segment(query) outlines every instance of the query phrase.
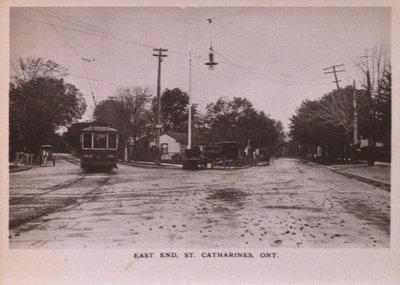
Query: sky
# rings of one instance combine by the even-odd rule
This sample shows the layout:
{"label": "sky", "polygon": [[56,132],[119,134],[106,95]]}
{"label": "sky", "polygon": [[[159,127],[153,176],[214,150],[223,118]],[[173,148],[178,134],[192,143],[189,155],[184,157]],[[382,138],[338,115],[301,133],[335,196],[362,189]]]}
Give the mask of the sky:
{"label": "sky", "polygon": [[[198,104],[200,111],[205,111],[205,106],[221,97],[244,97],[250,100],[257,110],[263,111],[273,119],[281,121],[287,131],[292,116],[303,101],[317,99],[336,88],[333,74],[324,74],[323,69],[333,65],[344,64],[345,72],[338,73],[341,87],[351,85],[354,79],[359,86],[364,77],[355,64],[366,51],[382,45],[390,49],[390,8],[301,8],[243,7],[227,8],[203,7],[199,8],[145,7],[96,8],[36,7],[12,7],[10,14],[10,60],[14,61],[20,57],[40,57],[53,60],[67,68],[70,74],[65,80],[75,85],[84,94],[88,107],[82,120],[90,120],[94,109],[93,94],[98,102],[114,95],[117,88],[132,86],[149,87],[155,97],[157,88],[157,58],[153,56],[153,48],[169,49],[162,63],[161,78],[161,89],[180,88],[185,91],[189,91],[190,74],[189,59],[192,54],[191,83],[192,102]],[[205,64],[211,44],[213,48],[215,61],[219,63],[214,70],[209,70]]]}

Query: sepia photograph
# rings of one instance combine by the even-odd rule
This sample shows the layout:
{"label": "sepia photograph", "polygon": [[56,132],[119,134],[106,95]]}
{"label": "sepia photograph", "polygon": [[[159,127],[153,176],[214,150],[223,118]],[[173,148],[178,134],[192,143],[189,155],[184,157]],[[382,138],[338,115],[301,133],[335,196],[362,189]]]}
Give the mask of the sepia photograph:
{"label": "sepia photograph", "polygon": [[[301,254],[306,250],[348,250],[375,253],[379,250],[388,251],[393,247],[393,192],[396,188],[391,181],[394,148],[392,134],[392,9],[388,6],[348,7],[222,6],[50,6],[9,6],[9,41],[7,94],[8,134],[8,186],[2,188],[7,192],[8,219],[6,249],[11,252],[50,253],[55,249],[75,253],[122,250],[132,258],[125,261],[125,272],[133,267],[135,262],[175,260],[270,260],[283,259],[281,251]],[[99,284],[129,284],[106,281]],[[193,284],[204,283],[194,279]]]}

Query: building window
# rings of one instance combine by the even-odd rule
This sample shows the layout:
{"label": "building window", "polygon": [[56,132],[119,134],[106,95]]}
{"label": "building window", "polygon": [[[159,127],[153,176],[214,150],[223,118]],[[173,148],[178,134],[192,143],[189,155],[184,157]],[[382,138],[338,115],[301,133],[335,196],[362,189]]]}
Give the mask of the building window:
{"label": "building window", "polygon": [[164,154],[168,154],[168,144],[166,143],[162,143],[161,146],[161,153]]}
{"label": "building window", "polygon": [[84,133],[83,136],[83,148],[92,148],[92,134],[90,133]]}

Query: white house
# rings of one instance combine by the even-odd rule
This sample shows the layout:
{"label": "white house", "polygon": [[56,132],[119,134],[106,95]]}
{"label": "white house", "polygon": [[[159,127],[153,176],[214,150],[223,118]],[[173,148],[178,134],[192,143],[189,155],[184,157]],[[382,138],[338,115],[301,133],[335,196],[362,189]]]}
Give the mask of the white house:
{"label": "white house", "polygon": [[[188,137],[187,133],[175,132],[168,132],[160,135],[160,141],[161,159],[166,160],[172,160],[175,154],[176,156],[183,155],[187,147],[188,143]],[[192,134],[192,146],[199,146],[202,151],[208,144],[204,137],[198,135]]]}

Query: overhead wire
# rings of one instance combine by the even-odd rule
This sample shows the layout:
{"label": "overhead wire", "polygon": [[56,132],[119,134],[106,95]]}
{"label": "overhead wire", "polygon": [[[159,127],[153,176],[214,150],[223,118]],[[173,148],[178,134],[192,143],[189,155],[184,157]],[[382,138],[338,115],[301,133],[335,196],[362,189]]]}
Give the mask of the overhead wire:
{"label": "overhead wire", "polygon": [[[141,45],[137,43],[129,42],[129,40],[122,39],[118,39],[103,35],[97,33],[93,33],[80,30],[60,25],[54,24],[49,22],[45,22],[24,17],[18,16],[13,15],[13,17],[19,18],[30,21],[46,25],[52,26],[59,35],[63,38],[66,43],[79,57],[81,59],[82,57],[78,51],[73,47],[59,31],[59,30],[54,27],[56,27],[62,29],[68,30],[81,33],[99,37],[108,39],[112,40],[116,40],[120,41],[127,42],[130,44],[134,44],[139,45],[146,48],[152,48],[151,46],[147,46]],[[92,80],[105,83],[111,83],[109,82],[89,77],[84,66],[84,71],[86,75],[87,76],[82,76],[70,73],[70,75],[76,76],[90,80]],[[117,83],[116,83],[112,83],[110,84],[121,85]],[[122,64],[115,62],[111,62],[117,64]]]}
{"label": "overhead wire", "polygon": [[136,43],[142,45],[146,45],[146,47],[150,47],[152,46],[148,45],[139,42],[130,38],[128,38],[124,35],[119,34],[88,23],[82,21],[76,20],[75,21],[71,20],[66,16],[58,13],[57,13],[53,12],[49,12],[51,16],[56,18],[60,20],[77,26],[82,28],[87,29],[90,31],[99,33],[100,34],[104,34],[108,36],[115,37],[119,39],[128,40]]}
{"label": "overhead wire", "polygon": [[[204,19],[202,20],[207,20],[211,19],[211,20],[223,18],[225,17],[240,14],[238,15],[250,12],[253,12],[255,8],[253,7],[246,7],[239,10],[231,12],[227,12],[223,14],[222,14],[212,17]],[[248,11],[245,11],[246,10]]]}
{"label": "overhead wire", "polygon": [[72,76],[81,78],[85,79],[99,82],[108,84],[112,85],[121,86],[122,84],[110,81],[101,80],[99,79],[90,77],[77,74],[72,73],[68,73],[68,76]]}
{"label": "overhead wire", "polygon": [[[53,15],[49,15],[51,16],[62,21],[66,21],[74,25],[91,30],[92,31],[100,33],[105,33],[113,37],[114,36],[118,38],[119,39],[125,40],[129,40],[128,38],[123,35],[109,31],[105,29],[96,26],[92,24],[86,23],[78,20],[74,21],[71,20],[66,16],[59,13],[55,13],[53,10]],[[119,63],[118,63],[114,61],[111,61],[107,63],[116,64],[129,65],[133,65],[137,66],[137,64]],[[149,65],[148,64],[149,60],[146,60],[146,61],[143,68],[139,68],[142,72],[144,67]],[[101,62],[105,62],[101,59],[100,60]],[[99,59],[97,59],[98,63]]]}
{"label": "overhead wire", "polygon": [[[98,36],[109,39],[114,40],[119,40],[137,45],[148,48],[153,48],[152,46],[131,41],[131,40],[125,37],[120,37],[122,36],[117,34],[117,39],[113,34],[110,38],[111,33],[107,33],[109,32],[103,29],[102,28],[103,31],[97,29],[92,29],[92,32],[89,32],[75,29],[59,25],[54,24],[44,23],[53,26],[51,27],[56,27],[67,29],[78,32],[80,32],[96,36]],[[168,52],[183,56],[189,57],[188,53],[171,50]],[[199,55],[198,56],[194,55],[193,54],[193,58],[196,59],[207,60],[207,58]],[[230,62],[225,62],[225,64],[230,64],[234,66],[236,65]],[[26,19],[31,20],[36,22],[43,23],[43,22],[30,19]],[[254,78],[259,79],[264,79],[262,78],[253,76]],[[100,33],[104,33],[109,34],[105,36]],[[91,33],[95,30],[96,34]],[[85,28],[85,26],[80,25],[80,26]],[[83,23],[82,20],[81,23]],[[94,25],[91,26],[94,27]]]}
{"label": "overhead wire", "polygon": [[[268,76],[265,76],[257,75],[253,73],[244,66],[233,62],[221,53],[217,51],[213,51],[218,55],[219,55],[228,62],[225,62],[221,61],[222,64],[228,64],[235,67],[240,70],[246,73],[250,76],[255,79],[261,79],[268,80],[274,83],[280,84],[281,83],[286,86],[295,85],[325,85],[325,83],[310,83],[318,79],[323,79],[323,77],[321,76],[316,77],[310,80],[300,81],[296,81],[284,79],[274,79]],[[284,76],[286,76],[284,74],[280,74],[278,75]],[[273,74],[277,75],[279,74],[277,73],[270,73]]]}
{"label": "overhead wire", "polygon": [[[52,15],[62,21],[78,26],[89,31],[81,30],[73,28],[55,24],[48,22],[44,22],[23,17],[13,15],[13,17],[22,18],[31,21],[49,25],[53,27],[57,32],[66,42],[75,53],[81,57],[74,47],[68,42],[56,28],[64,29],[82,33],[107,39],[121,41],[130,44],[153,49],[153,46],[136,41],[134,41],[127,37],[98,27],[94,25],[78,21],[75,22],[61,17],[62,16]],[[230,60],[220,52],[214,52],[220,56],[226,61],[221,61],[222,64],[233,66],[235,68],[244,72],[254,79],[264,80],[268,80],[274,83],[284,83],[285,85],[292,84],[299,84],[302,82],[311,82],[319,79],[318,77],[308,80],[297,81],[289,80],[277,80],[267,76],[261,76],[250,71],[251,68],[238,64]],[[226,13],[215,17],[201,20],[206,20],[219,18],[240,13],[249,12],[242,8],[241,11]],[[189,57],[189,53],[173,50],[169,50],[170,53],[179,55]],[[207,60],[207,57],[199,55],[192,55],[192,59]],[[289,75],[280,73],[266,72],[268,73],[279,76],[289,77]]]}
{"label": "overhead wire", "polygon": [[82,57],[81,55],[69,42],[58,30],[49,20],[43,12],[39,9],[38,10],[39,12],[45,20],[56,32],[68,46],[71,50],[73,50],[76,55],[81,59]]}
{"label": "overhead wire", "polygon": [[56,27],[62,29],[68,30],[85,34],[95,36],[102,38],[113,40],[117,40],[120,41],[139,46],[146,48],[153,48],[153,46],[124,39],[109,37],[111,36],[104,35],[97,33],[89,32],[73,28],[60,25],[56,24],[49,24],[49,23],[33,19],[19,16],[12,16],[12,17],[24,19],[33,22],[35,22],[47,25]]}
{"label": "overhead wire", "polygon": [[[80,53],[74,48],[72,44],[70,44],[68,40],[63,36],[61,32],[58,31],[58,30],[51,22],[42,11],[41,9],[38,9],[39,12],[43,17],[54,29],[57,33],[63,40],[75,53],[81,61],[83,66],[83,69],[87,78],[89,78],[89,77],[85,64],[84,59]],[[96,106],[96,102],[91,83],[89,82],[89,87],[94,103],[94,109]]]}

